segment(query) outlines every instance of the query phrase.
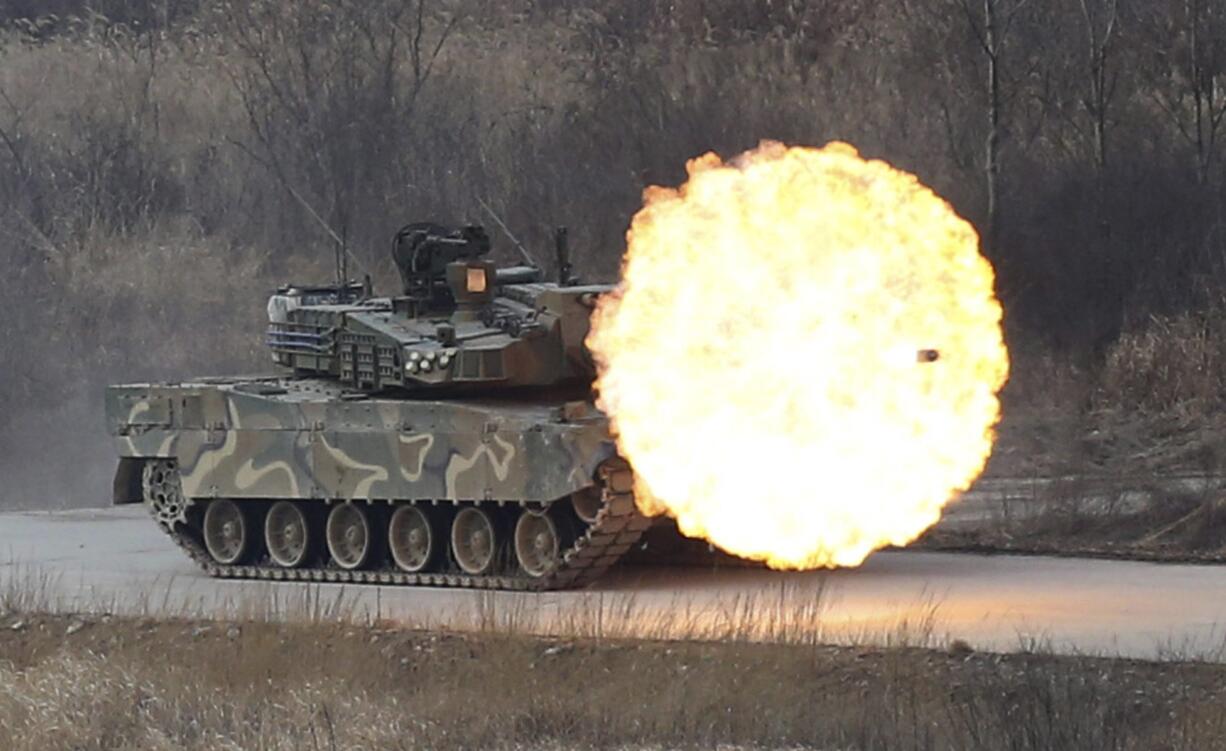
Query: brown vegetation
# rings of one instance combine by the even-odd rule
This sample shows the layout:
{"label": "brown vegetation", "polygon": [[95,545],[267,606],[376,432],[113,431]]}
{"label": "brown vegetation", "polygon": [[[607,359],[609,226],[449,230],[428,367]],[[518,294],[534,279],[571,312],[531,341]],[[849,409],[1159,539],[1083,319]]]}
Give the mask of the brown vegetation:
{"label": "brown vegetation", "polygon": [[527,245],[543,245],[553,224],[570,225],[580,269],[592,278],[616,273],[623,231],[645,184],[678,182],[685,159],[711,149],[733,154],[766,137],[812,144],[841,138],[918,174],[982,229],[998,275],[1015,362],[1003,446],[1038,447],[1043,466],[1075,466],[1103,429],[1141,413],[1205,415],[1219,406],[1224,389],[1216,349],[1226,201],[1226,14],[1217,2],[1177,0],[988,0],[814,0],[782,3],[517,0],[494,7],[465,0],[396,0],[280,3],[215,0],[6,0],[0,3],[0,243],[6,262],[0,285],[5,320],[0,332],[0,435],[7,504],[94,503],[107,483],[108,453],[99,425],[100,386],[110,380],[173,377],[260,368],[262,294],[281,282],[331,277],[335,246],[345,246],[351,272],[391,280],[385,246],[396,225],[412,219],[490,221],[480,203],[487,202]]}
{"label": "brown vegetation", "polygon": [[1179,478],[1135,475],[1120,477],[1069,477],[1047,484],[1029,496],[999,502],[999,512],[974,524],[937,526],[926,533],[917,545],[934,549],[1104,557],[1173,562],[1226,562],[1226,502],[1220,482],[1201,476]]}
{"label": "brown vegetation", "polygon": [[1226,676],[1221,665],[1154,663],[1034,654],[990,655],[956,644],[947,651],[683,642],[551,641],[501,635],[439,635],[374,628],[140,621],[13,616],[0,617],[0,746],[13,751],[71,749],[156,749],[651,748],[751,748],[936,749],[1221,749],[1226,737]]}

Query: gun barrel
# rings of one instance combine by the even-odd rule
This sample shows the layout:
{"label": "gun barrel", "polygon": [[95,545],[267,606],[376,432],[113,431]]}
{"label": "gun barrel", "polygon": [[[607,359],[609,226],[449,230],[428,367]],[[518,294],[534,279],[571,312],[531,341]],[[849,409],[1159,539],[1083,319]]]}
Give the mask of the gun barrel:
{"label": "gun barrel", "polygon": [[528,266],[516,266],[497,269],[495,273],[495,279],[498,284],[527,284],[541,281],[542,276],[540,269]]}

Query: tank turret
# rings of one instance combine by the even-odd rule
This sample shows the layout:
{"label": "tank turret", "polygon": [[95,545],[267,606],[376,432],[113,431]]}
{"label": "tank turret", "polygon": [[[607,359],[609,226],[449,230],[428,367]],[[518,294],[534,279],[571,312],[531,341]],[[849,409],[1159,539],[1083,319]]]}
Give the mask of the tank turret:
{"label": "tank turret", "polygon": [[360,285],[282,288],[270,299],[267,341],[275,363],[299,375],[328,375],[360,391],[449,389],[460,390],[587,385],[593,380],[593,365],[583,343],[597,296],[610,288],[606,285],[580,285],[565,277],[556,282],[544,282],[541,270],[530,266],[498,268],[485,257],[491,248],[487,233],[478,225],[454,229],[432,224],[409,224],[396,234],[392,254],[402,280],[401,294],[390,297],[363,296]]}

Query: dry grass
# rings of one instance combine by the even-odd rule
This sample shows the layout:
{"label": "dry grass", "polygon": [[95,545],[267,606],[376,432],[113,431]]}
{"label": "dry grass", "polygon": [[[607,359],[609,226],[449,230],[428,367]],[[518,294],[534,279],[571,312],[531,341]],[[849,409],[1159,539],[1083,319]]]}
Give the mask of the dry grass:
{"label": "dry grass", "polygon": [[[1226,666],[1187,661],[1207,658],[1171,644],[1162,663],[1048,655],[1042,642],[1020,642],[1018,654],[988,654],[938,637],[939,601],[917,608],[915,616],[850,638],[854,646],[828,646],[839,614],[827,607],[821,590],[780,588],[703,610],[678,600],[650,607],[634,593],[592,593],[557,618],[550,596],[488,593],[441,624],[357,602],[343,589],[312,586],[251,592],[226,604],[179,602],[170,583],[136,602],[95,602],[89,614],[50,616],[59,587],[42,570],[9,566],[0,569],[0,748],[18,751],[219,749],[590,748],[1038,749],[1226,749]],[[209,621],[186,615],[214,607]],[[162,614],[158,619],[106,612]]]}
{"label": "dry grass", "polygon": [[462,636],[347,626],[195,623],[30,617],[0,621],[0,746],[7,749],[195,749],[602,748],[751,746],[856,749],[1078,749],[1222,749],[1226,669],[1217,666],[1147,663],[1034,655],[996,656],[963,651],[602,640],[543,640],[498,634]]}
{"label": "dry grass", "polygon": [[831,643],[879,647],[943,648],[950,640],[941,629],[940,600],[926,593],[853,618],[841,612],[822,586],[781,583],[776,587],[717,599],[694,597],[682,588],[670,595],[633,589],[547,594],[504,592],[430,592],[444,599],[421,608],[399,596],[383,600],[383,588],[308,584],[281,585],[252,583],[240,589],[215,588],[210,580],[197,580],[205,588],[195,589],[191,581],[166,580],[135,592],[121,588],[110,595],[99,593],[94,586],[74,587],[73,577],[15,563],[0,566],[0,614],[74,613],[82,616],[314,624],[335,624],[491,635],[519,634],[600,641],[635,639],[814,646]]}
{"label": "dry grass", "polygon": [[1226,332],[1222,329],[1225,318],[1221,301],[1204,311],[1173,316],[1153,316],[1137,329],[1125,332],[1107,351],[1099,398],[1109,406],[1130,405],[1147,412],[1188,411],[1189,405],[1212,405],[1220,403],[1226,395]]}

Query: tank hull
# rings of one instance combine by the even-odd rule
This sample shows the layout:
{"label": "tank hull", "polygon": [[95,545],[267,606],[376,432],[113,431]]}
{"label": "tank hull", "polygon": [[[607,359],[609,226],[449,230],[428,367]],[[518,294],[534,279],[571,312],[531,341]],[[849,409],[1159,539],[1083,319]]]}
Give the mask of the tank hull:
{"label": "tank hull", "polygon": [[593,484],[596,467],[617,454],[604,415],[582,402],[382,399],[349,394],[330,381],[268,378],[203,381],[175,384],[114,386],[107,390],[106,415],[120,458],[177,460],[185,497],[196,499],[219,498],[354,500],[412,500],[552,502]]}
{"label": "tank hull", "polygon": [[[212,379],[173,384],[135,384],[109,387],[106,396],[106,420],[121,460],[115,483],[115,503],[145,502],[164,529],[209,573],[216,576],[538,589],[578,586],[598,576],[626,551],[651,524],[634,509],[630,469],[617,456],[606,417],[589,402],[554,399],[409,399],[356,393],[326,379],[257,377]],[[438,540],[428,566],[399,565],[388,553],[391,516],[408,505]],[[275,518],[298,521],[313,545],[301,562],[281,549],[269,511],[285,501],[298,510],[278,509]],[[232,558],[208,538],[208,509],[223,506],[245,535]],[[362,539],[371,538],[357,559],[347,560],[343,538],[332,538],[333,516],[359,520]],[[483,568],[485,547],[473,551],[463,535],[475,524],[485,524],[498,558]],[[461,533],[450,528],[463,508],[477,509],[467,515]],[[360,514],[332,514],[338,506],[358,506]]]}

